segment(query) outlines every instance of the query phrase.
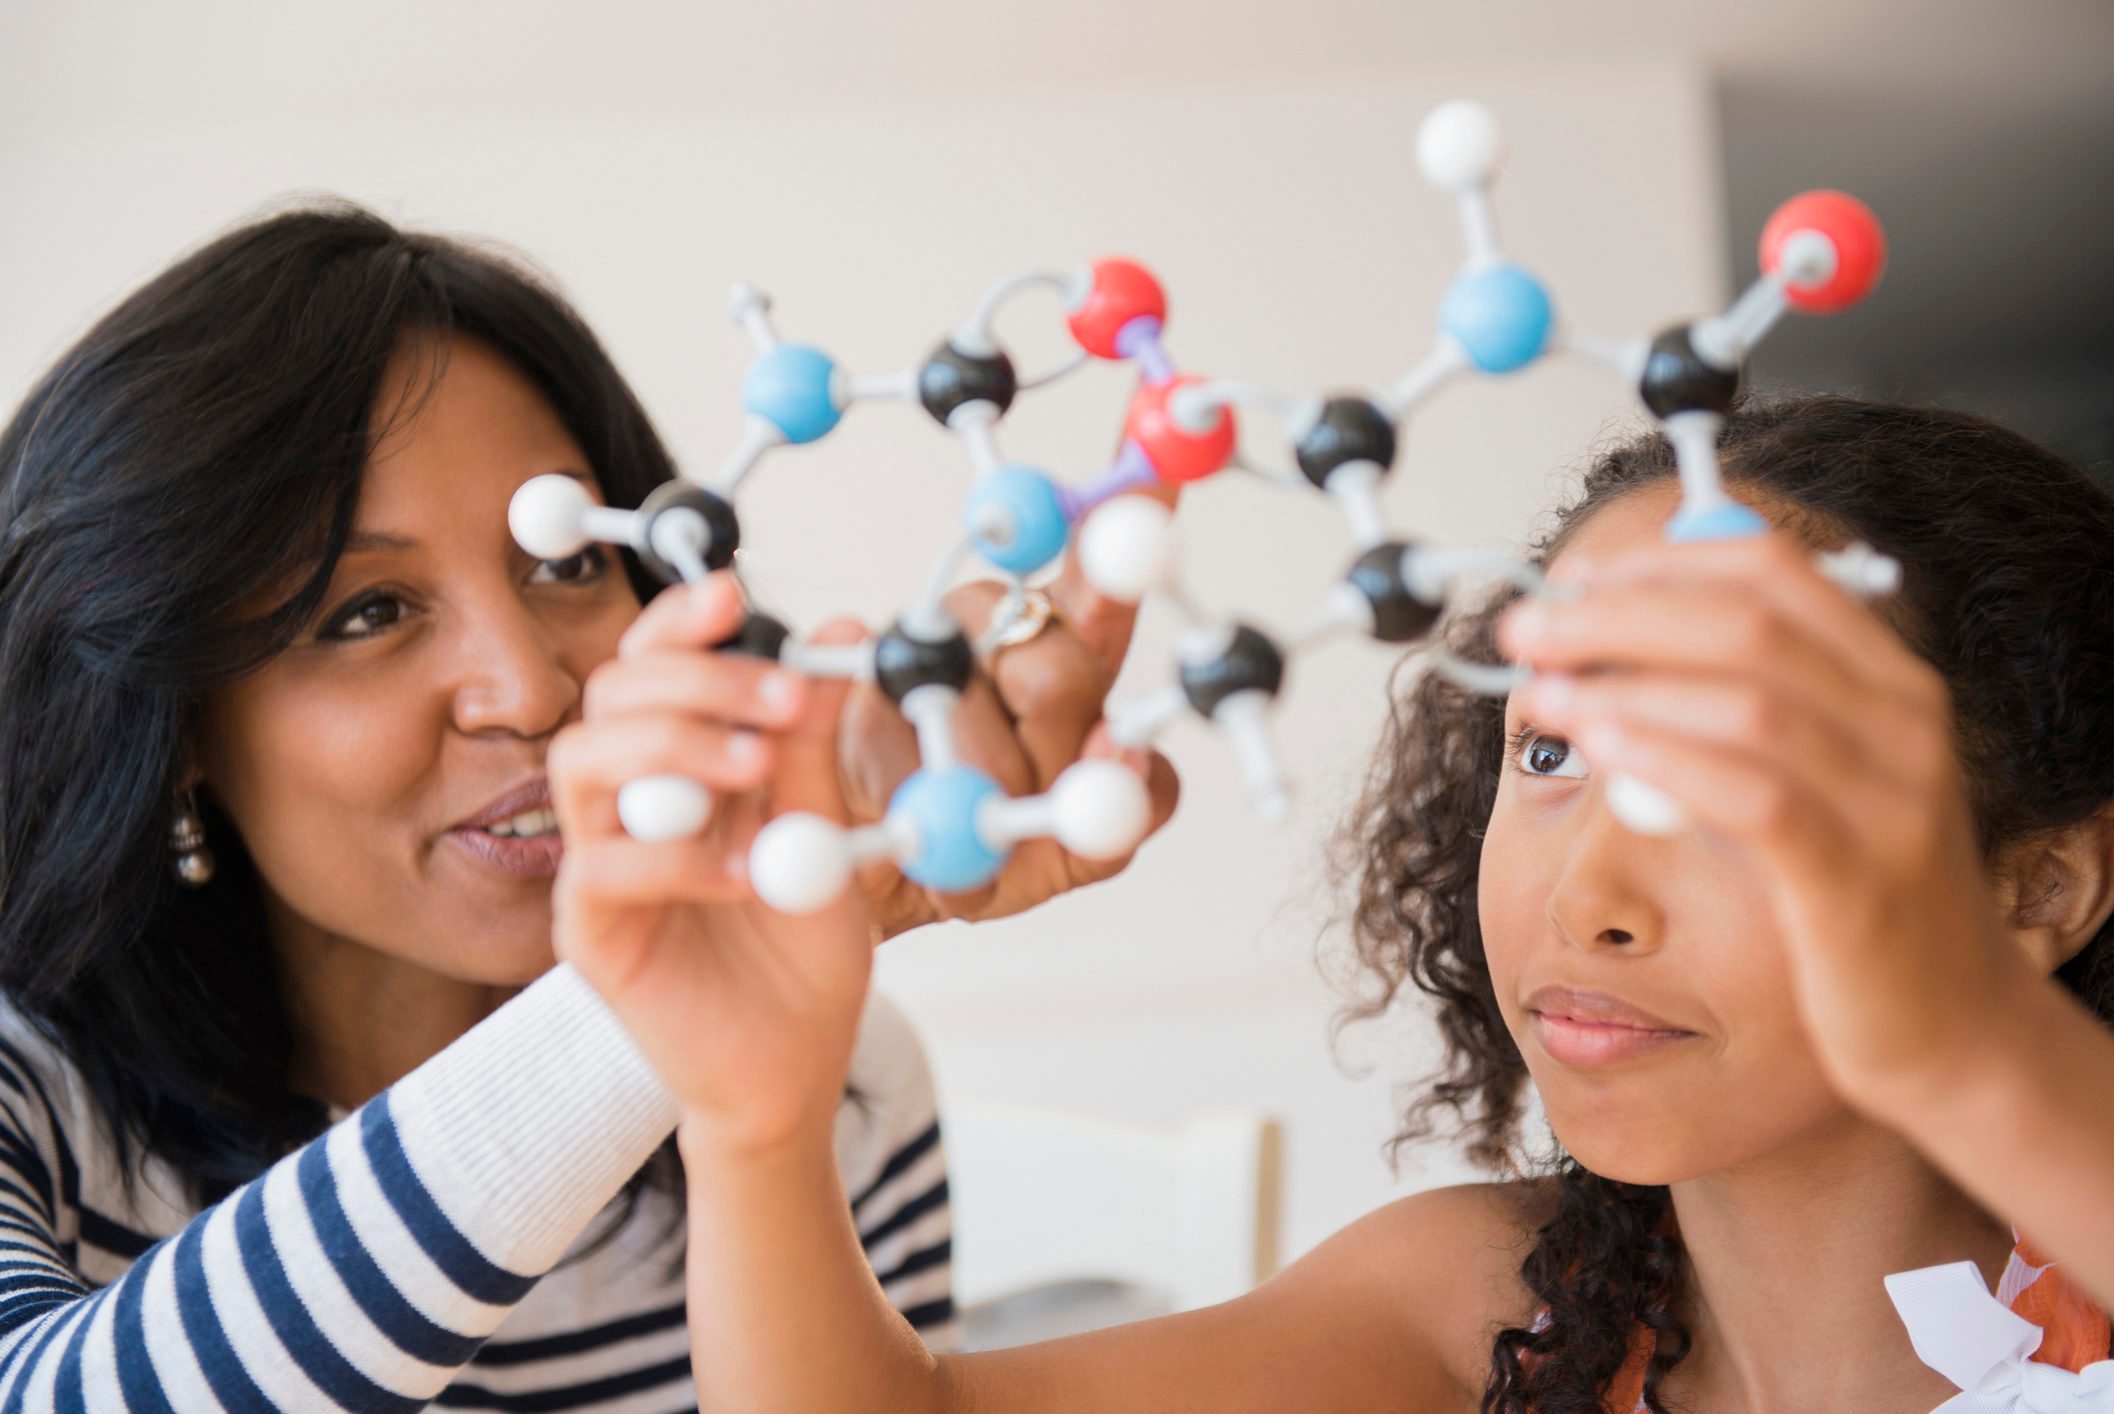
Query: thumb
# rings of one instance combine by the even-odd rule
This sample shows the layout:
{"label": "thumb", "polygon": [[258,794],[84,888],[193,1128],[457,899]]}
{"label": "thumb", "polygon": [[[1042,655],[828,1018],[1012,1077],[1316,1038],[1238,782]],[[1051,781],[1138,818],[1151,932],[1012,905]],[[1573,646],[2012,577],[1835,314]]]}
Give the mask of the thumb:
{"label": "thumb", "polygon": [[[780,741],[778,764],[772,794],[773,812],[808,811],[842,824],[850,818],[838,767],[838,739],[841,720],[855,681],[847,676],[811,678],[802,713]],[[862,642],[869,634],[864,625],[853,619],[833,619],[807,639],[816,646],[839,646]]]}

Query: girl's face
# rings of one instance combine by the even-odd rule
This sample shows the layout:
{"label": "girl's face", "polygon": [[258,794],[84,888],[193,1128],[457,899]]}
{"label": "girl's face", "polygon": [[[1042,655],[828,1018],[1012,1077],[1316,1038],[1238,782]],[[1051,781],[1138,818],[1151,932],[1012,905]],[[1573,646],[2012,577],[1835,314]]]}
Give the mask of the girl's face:
{"label": "girl's face", "polygon": [[[534,386],[487,346],[457,337],[445,350],[408,344],[393,364],[375,418],[382,427],[408,395],[418,410],[385,438],[365,470],[351,545],[336,568],[322,615],[284,654],[205,704],[198,743],[202,783],[233,819],[260,872],[276,936],[358,944],[469,982],[523,984],[552,964],[550,883],[561,845],[549,815],[543,763],[552,734],[579,715],[584,680],[615,648],[641,606],[613,554],[594,546],[568,562],[537,562],[512,542],[506,515],[513,492],[532,476],[562,472],[593,485],[586,458]],[[420,404],[435,353],[445,354],[445,372]],[[516,817],[495,835],[493,814]]]}
{"label": "girl's face", "polygon": [[[1797,1017],[1789,974],[1766,906],[1762,881],[1739,850],[1694,829],[1659,838],[1631,832],[1609,813],[1605,782],[1567,742],[1544,735],[1507,704],[1508,751],[1481,855],[1478,909],[1496,998],[1563,1145],[1586,1168],[1612,1179],[1660,1185],[1731,1167],[1852,1118],[1828,1086]],[[1568,559],[1599,560],[1658,539],[1679,498],[1672,480],[1639,489],[1591,514],[1550,567],[1556,575]]]}

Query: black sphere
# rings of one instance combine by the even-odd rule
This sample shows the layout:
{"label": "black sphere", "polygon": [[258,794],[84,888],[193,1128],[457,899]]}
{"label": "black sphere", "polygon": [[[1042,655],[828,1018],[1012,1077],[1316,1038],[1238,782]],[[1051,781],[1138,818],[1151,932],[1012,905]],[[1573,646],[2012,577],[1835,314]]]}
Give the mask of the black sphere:
{"label": "black sphere", "polygon": [[905,697],[919,687],[938,684],[962,692],[970,682],[974,667],[974,651],[968,639],[958,630],[935,642],[909,635],[900,622],[889,629],[876,643],[874,663],[877,682],[893,704],[900,707]]}
{"label": "black sphere", "polygon": [[1640,397],[1648,410],[1661,419],[1683,412],[1708,412],[1722,415],[1729,410],[1739,390],[1741,378],[1739,369],[1723,370],[1704,360],[1694,347],[1690,326],[1681,326],[1662,332],[1653,339],[1639,384]]}
{"label": "black sphere", "polygon": [[1381,642],[1402,643],[1421,637],[1433,627],[1441,615],[1442,605],[1430,604],[1413,594],[1402,573],[1404,552],[1411,547],[1401,542],[1387,542],[1369,549],[1356,558],[1345,574],[1345,581],[1367,601],[1373,618],[1372,635]]}
{"label": "black sphere", "polygon": [[1249,625],[1235,625],[1230,642],[1220,654],[1202,663],[1184,663],[1179,670],[1180,684],[1191,706],[1208,719],[1229,696],[1241,691],[1258,690],[1274,698],[1282,685],[1285,663],[1281,650],[1265,635]]}
{"label": "black sphere", "polygon": [[770,615],[753,610],[748,612],[741,626],[733,635],[714,646],[715,651],[741,654],[776,661],[782,658],[784,647],[790,636],[790,630],[784,623]]}
{"label": "black sphere", "polygon": [[1329,476],[1340,467],[1355,460],[1374,463],[1384,471],[1391,468],[1398,449],[1396,429],[1384,412],[1370,400],[1356,396],[1337,396],[1326,400],[1319,418],[1297,441],[1294,452],[1300,469],[1315,486],[1325,488]]}
{"label": "black sphere", "polygon": [[984,358],[963,353],[949,341],[939,346],[918,372],[918,396],[923,407],[945,427],[956,410],[974,401],[992,404],[997,414],[1003,414],[1010,406],[1019,388],[1012,360],[1001,351]]}
{"label": "black sphere", "polygon": [[710,570],[722,570],[732,564],[740,539],[739,523],[732,504],[715,493],[685,481],[671,479],[655,488],[639,506],[638,535],[632,547],[645,568],[665,583],[678,583],[682,577],[678,567],[662,559],[652,548],[652,529],[657,518],[672,511],[688,511],[702,518],[708,530],[708,542],[703,549],[703,559]]}

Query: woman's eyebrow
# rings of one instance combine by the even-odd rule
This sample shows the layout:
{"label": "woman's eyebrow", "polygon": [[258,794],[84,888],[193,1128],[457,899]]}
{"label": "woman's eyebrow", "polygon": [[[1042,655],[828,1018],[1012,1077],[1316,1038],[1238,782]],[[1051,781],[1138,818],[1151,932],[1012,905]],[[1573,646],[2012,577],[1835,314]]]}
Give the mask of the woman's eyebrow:
{"label": "woman's eyebrow", "polygon": [[391,551],[401,552],[415,548],[416,541],[389,533],[377,531],[356,531],[349,537],[344,553],[352,554]]}

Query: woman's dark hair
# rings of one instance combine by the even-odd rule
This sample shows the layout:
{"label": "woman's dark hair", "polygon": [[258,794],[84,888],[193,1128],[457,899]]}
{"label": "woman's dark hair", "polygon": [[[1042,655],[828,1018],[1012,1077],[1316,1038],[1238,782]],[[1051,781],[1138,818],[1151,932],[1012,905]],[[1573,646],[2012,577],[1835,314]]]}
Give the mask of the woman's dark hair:
{"label": "woman's dark hair", "polygon": [[[1994,423],[1961,413],[1823,395],[1747,403],[1728,418],[1722,445],[1727,481],[1825,539],[1866,541],[1901,561],[1904,581],[1892,614],[1911,645],[1948,681],[1973,814],[1984,852],[2087,820],[2114,801],[2114,498],[2072,464]],[[1604,1393],[1643,1328],[1655,1344],[1644,1388],[1650,1409],[1663,1412],[1658,1384],[1689,1351],[1689,1336],[1676,1313],[1684,1262],[1666,1188],[1605,1180],[1560,1152],[1536,1164],[1520,1136],[1526,1067],[1497,1007],[1476,911],[1479,858],[1504,759],[1503,702],[1463,693],[1437,674],[1416,673],[1398,697],[1363,797],[1338,842],[1338,869],[1356,877],[1351,932],[1361,991],[1343,1020],[1376,1018],[1410,986],[1436,1000],[1444,1062],[1410,1110],[1396,1144],[1432,1133],[1443,1111],[1459,1122],[1472,1158],[1503,1174],[1550,1170],[1553,1205],[1520,1274],[1551,1317],[1544,1329],[1509,1328],[1497,1335],[1481,1409],[1487,1414],[1601,1414]],[[1545,564],[1593,513],[1636,489],[1677,475],[1671,446],[1656,433],[1617,446],[1591,463],[1581,491],[1533,550]],[[2055,975],[2102,1020],[2114,1026],[2114,922]],[[1453,621],[1445,632],[1457,652],[1492,661],[1499,598]]]}
{"label": "woman's dark hair", "polygon": [[[201,1204],[220,1197],[326,1127],[324,1106],[288,1087],[294,1034],[265,927],[259,879],[232,825],[207,796],[199,801],[220,867],[208,886],[187,890],[172,877],[168,840],[195,712],[204,697],[285,649],[317,613],[349,534],[368,452],[386,430],[374,414],[391,358],[414,336],[474,336],[538,388],[579,446],[610,503],[632,507],[675,469],[638,402],[588,328],[549,286],[511,261],[452,240],[405,232],[351,204],[289,210],[234,230],[180,261],[119,304],[55,364],[0,433],[0,990],[71,1059],[112,1130],[127,1183],[135,1177],[135,1142],[169,1163]],[[642,600],[659,587],[625,557]],[[668,1147],[629,1190],[673,1159]]]}

